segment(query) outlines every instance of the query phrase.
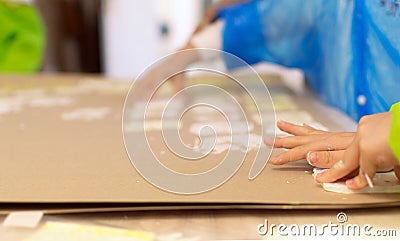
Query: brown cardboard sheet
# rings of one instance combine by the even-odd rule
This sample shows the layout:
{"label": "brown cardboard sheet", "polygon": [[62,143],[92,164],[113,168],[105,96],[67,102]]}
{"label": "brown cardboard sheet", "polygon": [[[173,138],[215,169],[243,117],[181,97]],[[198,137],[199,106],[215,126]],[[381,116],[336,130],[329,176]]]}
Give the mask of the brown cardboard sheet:
{"label": "brown cardboard sheet", "polygon": [[[125,82],[116,82],[93,76],[65,75],[59,76],[40,75],[36,76],[1,76],[0,81],[0,186],[0,210],[17,210],[26,207],[44,209],[51,211],[98,210],[124,210],[202,208],[327,208],[346,208],[392,206],[400,205],[399,194],[354,194],[350,195],[326,192],[312,178],[312,168],[304,160],[282,166],[267,165],[261,174],[253,180],[247,179],[254,153],[249,153],[243,165],[235,175],[220,187],[204,193],[191,195],[175,194],[161,190],[146,181],[135,169],[129,159],[124,146],[122,131],[122,111],[129,84]],[[315,119],[334,130],[342,129],[340,117],[332,118],[326,114],[326,107],[320,104],[310,95],[305,95],[296,99],[296,103],[313,115]],[[181,162],[169,164],[181,169]]]}

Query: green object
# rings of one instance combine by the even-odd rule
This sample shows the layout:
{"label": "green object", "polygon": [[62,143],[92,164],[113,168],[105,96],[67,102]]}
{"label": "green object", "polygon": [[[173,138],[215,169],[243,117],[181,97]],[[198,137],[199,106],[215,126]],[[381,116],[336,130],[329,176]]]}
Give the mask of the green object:
{"label": "green object", "polygon": [[400,162],[400,102],[399,102],[391,106],[390,112],[392,112],[392,119],[391,130],[389,139],[389,143],[393,152],[395,155],[398,161]]}
{"label": "green object", "polygon": [[45,43],[45,31],[39,14],[32,5],[1,0],[0,1],[0,72],[5,72],[12,73],[23,72],[27,73],[37,71],[41,66]]}

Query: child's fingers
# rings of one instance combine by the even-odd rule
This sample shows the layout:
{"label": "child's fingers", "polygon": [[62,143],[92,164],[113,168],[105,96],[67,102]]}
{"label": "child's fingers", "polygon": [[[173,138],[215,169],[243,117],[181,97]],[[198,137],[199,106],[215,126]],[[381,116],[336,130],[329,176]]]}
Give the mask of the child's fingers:
{"label": "child's fingers", "polygon": [[281,165],[291,162],[297,161],[305,158],[307,153],[309,149],[307,149],[307,145],[301,145],[303,146],[299,146],[278,155],[270,159],[270,162],[275,165]]}
{"label": "child's fingers", "polygon": [[328,132],[318,130],[307,125],[303,125],[303,126],[293,124],[285,121],[279,120],[277,123],[277,127],[281,130],[285,132],[293,135],[300,136],[315,134],[323,134]]}
{"label": "child's fingers", "polygon": [[[322,141],[318,142],[313,142],[305,145],[301,145],[293,148],[270,159],[270,163],[277,165],[282,165],[287,163],[290,162],[299,161],[297,160],[305,159],[307,154],[311,151],[309,150],[315,151],[319,151],[330,150],[331,143],[325,141]],[[335,157],[340,155],[338,153]]]}
{"label": "child's fingers", "polygon": [[324,172],[317,175],[315,180],[320,183],[331,182],[333,182],[347,175],[357,168],[359,165],[359,154],[358,139],[356,138],[352,143],[349,148],[347,148],[343,155],[343,160],[341,160],[335,163],[331,168]]}
{"label": "child's fingers", "polygon": [[346,182],[347,187],[353,190],[358,190],[363,188],[367,186],[373,186],[372,180],[375,175],[377,170],[377,166],[372,162],[368,158],[368,157],[362,155],[360,159],[360,167],[359,174],[355,177],[352,179],[348,179]]}
{"label": "child's fingers", "polygon": [[[274,143],[270,141],[265,140],[265,144],[272,144],[276,147],[283,148],[287,148],[291,149],[286,152],[274,157],[270,160],[272,164],[279,165],[299,160],[306,158],[307,153],[311,152],[316,152],[321,151],[322,153],[317,154],[317,159],[315,165],[310,159],[311,164],[320,167],[329,167],[335,163],[343,157],[344,153],[336,152],[331,156],[331,152],[343,150],[347,148],[353,137],[343,137],[336,135],[325,137],[322,135],[313,135],[311,136],[301,136],[281,138],[276,138]],[[317,165],[317,161],[319,164]]]}
{"label": "child's fingers", "polygon": [[275,138],[274,143],[270,140],[265,140],[265,143],[276,148],[284,148],[289,149],[294,148],[298,146],[311,144],[314,143],[320,143],[316,146],[319,146],[318,149],[308,149],[311,151],[327,150],[331,151],[336,150],[341,150],[347,148],[351,143],[354,137],[354,133],[348,133],[342,132],[344,133],[328,133],[316,135],[297,136],[279,137]]}
{"label": "child's fingers", "polygon": [[298,146],[305,145],[313,142],[317,142],[324,138],[324,136],[316,135],[310,135],[308,136],[292,136],[284,137],[278,138],[280,137],[275,138],[275,141],[273,147],[278,148],[284,148],[289,149],[294,148]]}
{"label": "child's fingers", "polygon": [[343,159],[343,156],[345,151],[343,150],[339,150],[341,151],[311,151],[307,153],[306,158],[309,164],[316,167],[323,168],[331,168],[334,164]]}
{"label": "child's fingers", "polygon": [[[363,188],[367,186],[368,184],[367,177],[366,179],[365,173],[360,171],[359,173],[360,173],[359,175],[351,179],[346,180],[346,186],[350,189],[354,190],[358,190]],[[373,178],[369,176],[368,178],[371,180]]]}

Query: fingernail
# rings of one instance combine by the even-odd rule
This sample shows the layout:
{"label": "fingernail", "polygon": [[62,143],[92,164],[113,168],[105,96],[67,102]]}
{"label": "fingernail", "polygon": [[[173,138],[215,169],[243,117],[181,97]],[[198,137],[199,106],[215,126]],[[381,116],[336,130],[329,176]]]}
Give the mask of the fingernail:
{"label": "fingernail", "polygon": [[353,179],[349,179],[347,180],[346,181],[346,185],[349,186],[355,186],[355,180]]}
{"label": "fingernail", "polygon": [[309,151],[307,154],[306,158],[309,164],[313,166],[314,166],[315,162],[316,164],[318,160],[317,156],[318,155],[314,152]]}
{"label": "fingernail", "polygon": [[275,157],[271,159],[270,158],[270,162],[275,165],[280,164],[282,160],[282,158],[279,158]]}
{"label": "fingernail", "polygon": [[317,180],[321,178],[322,176],[323,178],[324,173],[327,173],[325,172],[329,170],[327,169],[324,170],[317,174],[315,179]]}
{"label": "fingernail", "polygon": [[306,156],[306,159],[309,165],[313,166],[314,165],[310,162],[310,158],[309,158],[311,151],[309,151]]}
{"label": "fingernail", "polygon": [[274,139],[272,138],[265,138],[264,141],[265,144],[269,146],[273,146],[274,144]]}
{"label": "fingernail", "polygon": [[282,124],[288,123],[286,121],[282,120],[278,120],[277,123]]}

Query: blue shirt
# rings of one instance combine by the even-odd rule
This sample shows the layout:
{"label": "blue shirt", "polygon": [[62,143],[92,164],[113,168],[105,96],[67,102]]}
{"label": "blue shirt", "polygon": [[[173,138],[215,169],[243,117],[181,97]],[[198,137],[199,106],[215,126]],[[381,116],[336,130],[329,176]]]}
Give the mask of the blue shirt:
{"label": "blue shirt", "polygon": [[236,55],[250,64],[266,61],[302,69],[310,86],[317,92],[323,101],[342,110],[357,121],[364,115],[387,111],[393,103],[400,101],[400,9],[394,0],[335,0],[331,1],[313,0],[254,0],[250,2],[225,7],[219,12],[219,16],[225,20],[225,26],[223,32],[223,50]]}

